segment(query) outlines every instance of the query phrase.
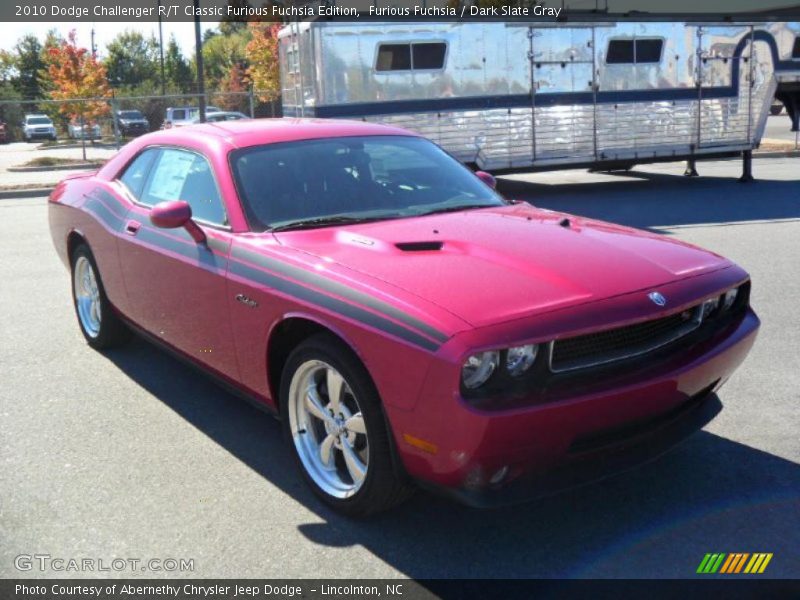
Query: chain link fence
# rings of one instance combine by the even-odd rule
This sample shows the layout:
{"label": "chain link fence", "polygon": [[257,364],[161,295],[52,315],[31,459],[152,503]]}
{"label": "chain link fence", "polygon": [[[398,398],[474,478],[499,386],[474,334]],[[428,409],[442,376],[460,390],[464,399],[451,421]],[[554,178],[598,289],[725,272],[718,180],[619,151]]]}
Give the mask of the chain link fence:
{"label": "chain link fence", "polygon": [[[46,144],[63,145],[76,142],[120,146],[132,138],[142,134],[171,126],[167,119],[168,109],[184,109],[180,125],[199,119],[199,106],[201,94],[177,94],[60,100],[1,100],[0,107],[0,142],[40,141]],[[250,118],[270,118],[282,116],[280,98],[266,102],[260,100],[262,95],[257,89],[240,92],[209,92],[205,94],[208,114],[220,111],[239,113]],[[94,119],[77,117],[71,118],[62,112],[64,103],[69,103],[71,111],[85,104],[88,113],[97,112],[88,109],[100,103],[106,107],[101,117]],[[26,118],[30,115],[46,115],[55,129],[54,135],[47,121],[29,123],[26,128]]]}

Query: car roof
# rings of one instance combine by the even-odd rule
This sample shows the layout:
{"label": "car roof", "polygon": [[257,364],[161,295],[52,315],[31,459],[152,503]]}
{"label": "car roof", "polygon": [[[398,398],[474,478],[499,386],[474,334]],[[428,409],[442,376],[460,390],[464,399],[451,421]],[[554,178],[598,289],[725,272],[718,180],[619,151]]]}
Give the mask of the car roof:
{"label": "car roof", "polygon": [[143,135],[123,147],[122,151],[105,163],[98,173],[99,177],[109,180],[114,178],[133,156],[147,148],[168,145],[185,146],[206,152],[210,156],[215,155],[219,157],[234,149],[294,141],[359,136],[394,136],[419,137],[419,134],[396,127],[364,122],[329,119],[271,118],[267,119],[253,119],[197,124],[163,130]]}
{"label": "car roof", "polygon": [[211,138],[222,138],[231,145],[237,147],[246,147],[281,142],[312,139],[359,136],[393,135],[418,136],[414,133],[400,128],[380,124],[333,119],[281,118],[264,118],[197,124],[180,128],[178,135],[188,135],[193,137],[204,136]]}

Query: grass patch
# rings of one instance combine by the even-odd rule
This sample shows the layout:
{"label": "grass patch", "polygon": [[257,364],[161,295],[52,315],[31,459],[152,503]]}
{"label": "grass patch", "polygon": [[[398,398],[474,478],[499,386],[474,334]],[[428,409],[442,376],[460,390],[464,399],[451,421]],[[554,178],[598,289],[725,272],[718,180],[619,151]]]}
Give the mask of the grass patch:
{"label": "grass patch", "polygon": [[94,164],[102,164],[102,161],[82,160],[83,159],[64,158],[44,156],[35,158],[19,166],[26,167],[47,167],[62,166]]}

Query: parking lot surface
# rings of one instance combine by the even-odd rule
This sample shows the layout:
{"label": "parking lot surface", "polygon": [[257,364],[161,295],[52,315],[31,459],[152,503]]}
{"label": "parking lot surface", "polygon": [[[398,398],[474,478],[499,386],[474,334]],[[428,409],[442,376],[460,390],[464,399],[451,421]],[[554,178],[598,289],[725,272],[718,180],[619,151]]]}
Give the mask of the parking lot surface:
{"label": "parking lot surface", "polygon": [[[34,172],[9,172],[7,168],[24,165],[35,158],[48,157],[66,159],[82,159],[82,149],[77,141],[69,147],[43,147],[40,142],[16,142],[0,146],[0,189],[10,187],[51,187],[61,179],[72,173],[86,171],[86,168],[59,170],[48,169]],[[116,154],[116,149],[111,145],[93,144],[86,142],[86,154],[87,160],[105,160]]]}
{"label": "parking lot surface", "polygon": [[737,261],[753,275],[752,301],[764,324],[751,356],[719,394],[726,409],[704,430],[653,464],[595,485],[523,505],[491,511],[474,511],[422,492],[396,511],[362,522],[341,518],[320,504],[301,482],[275,420],[222,390],[201,375],[142,340],[104,355],[91,350],[82,340],[72,311],[68,275],[51,246],[44,198],[0,200],[2,344],[0,354],[0,577],[89,576],[93,573],[15,570],[14,557],[42,552],[58,558],[193,558],[192,572],[111,572],[103,576],[284,577],[516,577],[691,577],[706,552],[774,552],[768,575],[800,578],[800,250],[800,158],[755,161],[756,184],[738,184],[739,162],[700,163],[700,179],[683,178],[683,164],[642,167],[622,176],[571,171],[517,176],[501,180],[506,194],[542,206],[644,228],[709,248]]}

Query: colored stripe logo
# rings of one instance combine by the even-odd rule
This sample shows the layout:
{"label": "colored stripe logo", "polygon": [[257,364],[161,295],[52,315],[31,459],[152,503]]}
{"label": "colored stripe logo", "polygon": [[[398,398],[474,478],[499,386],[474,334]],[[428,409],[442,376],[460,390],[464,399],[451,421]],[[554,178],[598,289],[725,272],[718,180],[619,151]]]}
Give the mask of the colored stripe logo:
{"label": "colored stripe logo", "polygon": [[706,553],[696,571],[699,574],[762,574],[773,557],[773,553]]}

